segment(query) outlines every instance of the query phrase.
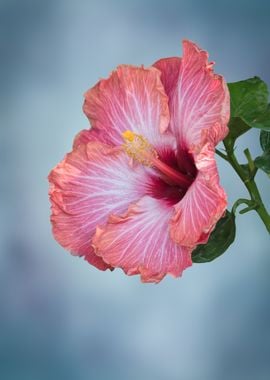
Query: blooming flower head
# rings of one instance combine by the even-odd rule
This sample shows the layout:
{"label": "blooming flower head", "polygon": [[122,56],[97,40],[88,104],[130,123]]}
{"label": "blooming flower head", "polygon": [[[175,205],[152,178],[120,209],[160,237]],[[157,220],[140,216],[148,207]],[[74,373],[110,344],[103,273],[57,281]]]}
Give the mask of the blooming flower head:
{"label": "blooming flower head", "polygon": [[208,63],[208,54],[191,41],[183,41],[183,58],[176,57],[161,59],[149,68],[120,65],[106,80],[101,80],[85,94],[84,111],[93,128],[82,131],[76,136],[72,150],[49,174],[52,211],[51,220],[56,240],[75,255],[84,256],[89,263],[102,270],[120,267],[129,275],[140,274],[142,282],[158,282],[167,274],[177,277],[192,264],[191,253],[196,246],[207,242],[209,235],[226,209],[226,195],[220,185],[214,156],[216,144],[226,136],[229,117],[229,96],[227,87],[222,77],[213,73],[213,63]]}

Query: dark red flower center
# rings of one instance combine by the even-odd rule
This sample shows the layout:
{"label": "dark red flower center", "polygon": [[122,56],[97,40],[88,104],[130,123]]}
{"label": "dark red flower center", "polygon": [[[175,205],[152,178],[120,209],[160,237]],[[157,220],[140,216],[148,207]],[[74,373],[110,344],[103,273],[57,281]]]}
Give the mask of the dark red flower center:
{"label": "dark red flower center", "polygon": [[180,149],[176,152],[170,148],[159,150],[159,158],[162,162],[175,171],[179,173],[189,180],[189,184],[182,183],[176,184],[171,181],[171,178],[158,170],[156,170],[158,176],[152,176],[149,185],[149,195],[153,197],[158,199],[162,199],[168,204],[172,206],[177,203],[183,198],[187,191],[190,186],[196,177],[197,173],[193,158],[189,153],[184,150]]}

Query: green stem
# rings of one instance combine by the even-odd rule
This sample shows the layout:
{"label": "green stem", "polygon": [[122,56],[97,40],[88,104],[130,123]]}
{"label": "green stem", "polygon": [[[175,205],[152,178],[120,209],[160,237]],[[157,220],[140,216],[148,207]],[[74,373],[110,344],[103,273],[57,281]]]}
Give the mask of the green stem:
{"label": "green stem", "polygon": [[247,205],[247,207],[243,209],[238,213],[243,214],[247,212],[255,209],[256,207],[257,209],[257,205],[254,201],[242,198],[241,198],[236,201],[235,202],[232,208],[232,211],[235,216],[236,212],[236,211],[238,207],[239,206],[243,204]]}
{"label": "green stem", "polygon": [[[250,195],[252,201],[257,205],[254,209],[257,212],[265,226],[268,232],[270,233],[270,216],[267,211],[264,205],[257,186],[254,180],[254,176],[248,176],[241,166],[238,162],[234,153],[233,147],[229,146],[229,144],[225,141],[223,141],[227,154],[226,159],[234,169],[246,187]],[[245,151],[247,158],[251,167],[253,161],[249,152],[250,151]]]}
{"label": "green stem", "polygon": [[228,161],[228,159],[227,155],[223,153],[217,149],[216,148],[215,153],[221,157],[225,160]]}
{"label": "green stem", "polygon": [[247,147],[244,151],[244,153],[247,159],[250,170],[251,171],[253,172],[255,170],[255,166],[249,150]]}

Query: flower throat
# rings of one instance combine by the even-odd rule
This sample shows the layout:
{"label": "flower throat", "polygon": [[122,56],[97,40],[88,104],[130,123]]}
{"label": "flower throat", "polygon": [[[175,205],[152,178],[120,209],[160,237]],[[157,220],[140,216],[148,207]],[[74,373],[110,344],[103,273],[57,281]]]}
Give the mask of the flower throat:
{"label": "flower throat", "polygon": [[167,181],[169,181],[171,185],[176,185],[182,188],[186,189],[190,186],[194,179],[176,170],[160,160],[157,152],[144,136],[134,133],[130,130],[126,130],[122,135],[124,141],[123,148],[127,155],[136,161],[145,166],[152,167],[156,169],[166,177]]}

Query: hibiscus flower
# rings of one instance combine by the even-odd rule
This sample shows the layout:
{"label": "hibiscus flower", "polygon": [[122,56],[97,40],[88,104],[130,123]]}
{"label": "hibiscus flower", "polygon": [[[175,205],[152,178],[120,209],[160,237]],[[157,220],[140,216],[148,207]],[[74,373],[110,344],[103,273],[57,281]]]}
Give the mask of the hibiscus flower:
{"label": "hibiscus flower", "polygon": [[158,282],[167,274],[177,277],[192,264],[191,252],[199,244],[206,243],[217,222],[223,215],[227,204],[226,195],[220,184],[214,155],[216,144],[226,136],[229,117],[229,93],[223,77],[213,73],[213,63],[208,61],[208,53],[186,39],[183,43],[183,56],[161,59],[149,68],[121,65],[106,79],[102,79],[86,93],[83,109],[91,124],[91,129],[82,131],[75,137],[73,149],[49,174],[53,233],[57,241],[74,255],[83,256],[91,264],[102,270],[120,267],[129,275],[140,274],[142,282]]}

